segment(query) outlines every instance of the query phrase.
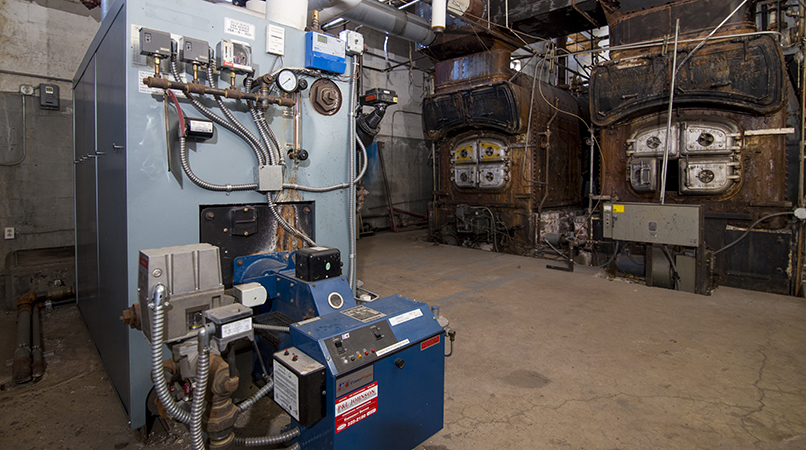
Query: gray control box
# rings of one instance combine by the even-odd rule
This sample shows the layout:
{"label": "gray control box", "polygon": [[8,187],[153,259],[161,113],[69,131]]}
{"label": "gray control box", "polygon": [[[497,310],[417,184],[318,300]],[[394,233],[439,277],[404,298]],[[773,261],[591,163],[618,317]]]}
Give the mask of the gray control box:
{"label": "gray control box", "polygon": [[224,305],[232,303],[234,298],[224,295],[224,287],[222,283],[219,249],[209,244],[194,244],[184,246],[168,247],[159,249],[141,250],[139,257],[138,292],[141,313],[142,331],[150,341],[153,312],[148,306],[154,289],[158,284],[164,285],[167,291],[169,305],[166,309],[163,339],[166,343],[180,340],[192,335],[194,330],[205,323],[204,311]]}
{"label": "gray control box", "polygon": [[171,54],[171,37],[169,33],[146,28],[140,28],[140,54],[150,56],[158,56],[162,58],[168,58]]}
{"label": "gray control box", "polygon": [[614,240],[647,243],[674,245],[689,247],[699,247],[701,240],[702,211],[699,205],[668,205],[636,203],[609,203],[604,205],[603,224],[603,236]]}
{"label": "gray control box", "polygon": [[207,41],[187,37],[183,37],[180,43],[180,61],[188,63],[209,64],[209,45]]}

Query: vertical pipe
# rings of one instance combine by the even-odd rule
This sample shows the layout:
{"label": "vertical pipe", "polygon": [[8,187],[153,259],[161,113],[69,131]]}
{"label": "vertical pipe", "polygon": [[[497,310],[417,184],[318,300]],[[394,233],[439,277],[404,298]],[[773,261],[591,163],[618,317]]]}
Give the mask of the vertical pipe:
{"label": "vertical pipe", "polygon": [[592,235],[593,226],[592,228],[593,221],[592,214],[593,214],[594,176],[595,154],[595,148],[594,131],[592,125],[589,130],[590,134],[590,156],[589,179],[589,204],[588,208],[589,226],[589,235],[592,239],[593,233]]}
{"label": "vertical pipe", "polygon": [[32,372],[32,376],[37,379],[42,377],[44,373],[43,352],[41,346],[41,331],[40,306],[38,303],[33,306],[32,323]]}
{"label": "vertical pipe", "polygon": [[431,28],[434,32],[439,33],[443,32],[446,26],[447,0],[432,0],[432,7]]}
{"label": "vertical pipe", "polygon": [[354,297],[356,293],[356,281],[357,283],[356,270],[356,194],[355,178],[356,162],[356,126],[357,114],[356,116],[358,93],[357,89],[358,63],[358,58],[354,56],[351,85],[349,136],[350,142],[349,177],[350,183],[348,207],[350,248],[349,263],[349,274],[348,278]]}
{"label": "vertical pipe", "polygon": [[20,384],[31,380],[32,375],[31,360],[31,320],[32,304],[37,298],[35,293],[30,293],[20,297],[17,303],[17,326],[16,345],[12,370],[14,382]]}
{"label": "vertical pipe", "polygon": [[[801,133],[799,147],[799,172],[798,195],[798,206],[802,208],[805,204],[804,199],[804,171],[806,170],[804,164],[806,145],[806,59],[802,63],[802,68],[800,84],[801,93],[800,100],[801,104],[800,115],[800,128]],[[804,241],[806,240],[806,227],[802,221],[799,221],[798,232],[798,243],[797,266],[794,289],[793,295],[802,295],[806,294],[803,290],[802,286]],[[800,9],[799,36],[801,43],[801,50],[806,49],[806,7],[801,3]]]}
{"label": "vertical pipe", "polygon": [[675,37],[675,41],[672,66],[671,83],[670,95],[668,113],[668,120],[666,132],[666,142],[665,146],[662,170],[661,191],[660,195],[661,205],[665,204],[666,181],[668,168],[669,152],[671,130],[673,109],[674,95],[676,83],[677,67],[677,54],[679,38],[679,19],[677,19],[676,24]]}

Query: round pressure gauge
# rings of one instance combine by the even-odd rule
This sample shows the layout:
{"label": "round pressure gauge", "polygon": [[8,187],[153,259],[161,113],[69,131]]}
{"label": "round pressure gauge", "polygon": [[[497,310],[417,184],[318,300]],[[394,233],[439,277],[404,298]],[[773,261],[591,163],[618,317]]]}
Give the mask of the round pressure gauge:
{"label": "round pressure gauge", "polygon": [[288,69],[283,69],[285,70],[280,71],[277,77],[277,84],[279,88],[288,93],[296,91],[299,85],[299,81],[297,75],[293,71]]}

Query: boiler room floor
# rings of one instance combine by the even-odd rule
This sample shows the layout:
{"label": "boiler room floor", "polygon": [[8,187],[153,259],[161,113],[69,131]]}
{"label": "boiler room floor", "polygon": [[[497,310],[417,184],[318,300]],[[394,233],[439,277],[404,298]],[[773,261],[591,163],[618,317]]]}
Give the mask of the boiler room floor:
{"label": "boiler room floor", "polygon": [[[549,449],[806,449],[806,300],[720,287],[709,297],[658,289],[604,278],[593,268],[578,268],[574,274],[545,269],[548,261],[426,243],[423,232],[378,235],[358,241],[359,276],[366,288],[381,295],[399,294],[438,306],[457,332],[454,355],[446,360],[445,428],[416,450]],[[0,376],[0,449],[189,449],[187,433],[179,426],[145,444],[131,431],[76,307],[60,307],[43,318],[46,350],[52,350],[45,377],[35,384],[10,386],[10,366]],[[286,419],[268,420],[273,411],[269,401],[240,422],[244,434],[258,434],[280,427]],[[0,356],[4,362],[13,356],[15,314],[0,316]]]}

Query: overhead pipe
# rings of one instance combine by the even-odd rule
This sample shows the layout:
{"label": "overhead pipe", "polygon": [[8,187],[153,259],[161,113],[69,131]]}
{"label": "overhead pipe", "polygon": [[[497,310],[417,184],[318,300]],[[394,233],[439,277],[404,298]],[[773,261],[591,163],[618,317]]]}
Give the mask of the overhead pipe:
{"label": "overhead pipe", "polygon": [[[324,23],[331,22],[339,17],[379,31],[427,46],[434,42],[436,36],[429,21],[417,15],[405,12],[399,9],[374,0],[310,0],[308,7],[309,11],[319,10],[319,22]],[[485,8],[483,0],[435,0],[427,0],[426,3],[438,3],[437,7],[432,10],[445,10],[452,15],[466,20],[475,21],[482,17]],[[444,30],[444,20],[440,21]],[[437,31],[439,31],[439,22],[437,22]],[[442,18],[446,13],[442,12]]]}

